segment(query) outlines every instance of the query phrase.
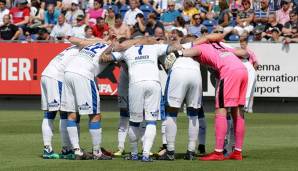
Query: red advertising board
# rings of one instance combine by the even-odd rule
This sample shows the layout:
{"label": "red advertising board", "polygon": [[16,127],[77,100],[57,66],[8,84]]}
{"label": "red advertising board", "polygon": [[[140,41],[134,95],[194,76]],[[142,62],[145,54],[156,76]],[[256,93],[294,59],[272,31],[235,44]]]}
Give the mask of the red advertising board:
{"label": "red advertising board", "polygon": [[[40,77],[42,72],[49,62],[54,57],[64,49],[71,45],[64,43],[0,43],[0,94],[5,95],[40,95]],[[108,67],[106,71],[99,76],[99,87],[101,95],[117,95],[117,81],[119,73],[119,68],[112,65]]]}

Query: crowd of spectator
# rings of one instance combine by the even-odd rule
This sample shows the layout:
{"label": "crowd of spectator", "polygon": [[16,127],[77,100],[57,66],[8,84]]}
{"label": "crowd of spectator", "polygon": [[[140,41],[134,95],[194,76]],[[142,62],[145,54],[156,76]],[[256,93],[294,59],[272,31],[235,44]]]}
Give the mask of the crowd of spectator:
{"label": "crowd of spectator", "polygon": [[298,28],[298,21],[297,10],[298,0],[0,0],[0,40],[12,40],[33,41],[37,40],[56,41],[63,41],[68,36],[73,36],[81,38],[92,38],[96,37],[104,39],[110,36],[130,38],[141,36],[155,36],[159,38],[167,37],[172,38],[177,34],[201,36],[215,31],[220,32],[226,31],[231,33],[225,39],[229,41],[238,41],[242,34],[248,34],[251,41],[265,41],[269,42],[294,41],[298,39],[297,26]]}

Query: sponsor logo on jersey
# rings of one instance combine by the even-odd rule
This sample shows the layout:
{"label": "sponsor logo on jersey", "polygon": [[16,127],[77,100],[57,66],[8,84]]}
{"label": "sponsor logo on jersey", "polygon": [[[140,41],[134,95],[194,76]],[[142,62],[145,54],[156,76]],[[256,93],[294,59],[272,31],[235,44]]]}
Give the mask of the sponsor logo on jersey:
{"label": "sponsor logo on jersey", "polygon": [[219,54],[220,58],[226,58],[224,57],[235,55],[231,52],[222,52]]}
{"label": "sponsor logo on jersey", "polygon": [[58,100],[57,102],[55,98],[53,101],[48,104],[49,109],[50,108],[59,107],[59,105]]}
{"label": "sponsor logo on jersey", "polygon": [[143,55],[135,57],[135,60],[148,59],[149,59],[149,56],[147,55]]}
{"label": "sponsor logo on jersey", "polygon": [[79,107],[79,110],[88,110],[92,107],[90,106],[89,105],[87,102],[85,104],[79,105],[78,109]]}

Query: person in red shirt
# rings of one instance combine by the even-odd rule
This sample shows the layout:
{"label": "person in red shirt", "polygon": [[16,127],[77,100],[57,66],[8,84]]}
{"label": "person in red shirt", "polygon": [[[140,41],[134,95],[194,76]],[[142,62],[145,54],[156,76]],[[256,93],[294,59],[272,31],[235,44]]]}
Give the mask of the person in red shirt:
{"label": "person in red shirt", "polygon": [[104,38],[106,35],[107,37],[107,35],[109,31],[109,27],[107,23],[105,23],[104,19],[102,17],[98,17],[96,20],[96,26],[95,24],[92,28],[92,31],[94,36],[100,38]]}
{"label": "person in red shirt", "polygon": [[17,0],[17,7],[12,7],[9,14],[11,15],[13,24],[15,25],[23,28],[24,27],[29,23],[30,9],[27,5],[27,0]]}

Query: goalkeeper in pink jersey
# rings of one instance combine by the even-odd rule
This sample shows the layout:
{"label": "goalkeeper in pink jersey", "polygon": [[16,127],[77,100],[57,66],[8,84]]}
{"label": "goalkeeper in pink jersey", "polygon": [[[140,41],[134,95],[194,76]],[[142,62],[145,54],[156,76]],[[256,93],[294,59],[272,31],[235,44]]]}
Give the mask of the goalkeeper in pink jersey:
{"label": "goalkeeper in pink jersey", "polygon": [[237,56],[247,57],[247,52],[242,49],[236,49],[231,53],[231,49],[227,49],[219,43],[214,43],[212,42],[221,40],[224,36],[223,34],[211,34],[194,42],[197,46],[192,47],[194,48],[174,52],[168,55],[165,64],[168,69],[174,63],[177,57],[186,56],[192,57],[197,60],[202,64],[207,65],[216,71],[219,82],[216,93],[215,108],[216,106],[215,115],[215,132],[216,140],[214,152],[200,158],[200,160],[224,160],[226,159],[223,154],[224,141],[227,130],[227,109],[231,107],[235,128],[235,151],[227,158],[229,159],[242,160],[242,148],[245,130],[245,125],[242,108],[245,104],[245,97],[247,86],[247,79],[248,77],[246,68]]}

